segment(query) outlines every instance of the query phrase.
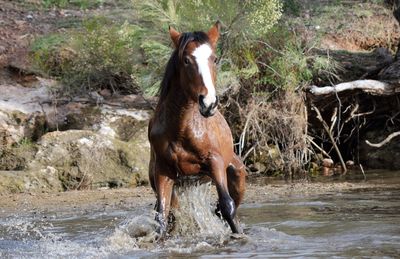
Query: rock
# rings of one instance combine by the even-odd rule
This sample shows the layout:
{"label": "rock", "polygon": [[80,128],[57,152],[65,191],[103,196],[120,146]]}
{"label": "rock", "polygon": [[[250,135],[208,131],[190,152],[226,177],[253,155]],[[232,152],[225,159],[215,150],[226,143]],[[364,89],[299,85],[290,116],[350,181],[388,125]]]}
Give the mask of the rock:
{"label": "rock", "polygon": [[77,189],[86,189],[104,187],[115,187],[115,183],[118,182],[118,186],[135,186],[140,183],[149,181],[143,178],[147,176],[147,165],[149,157],[142,149],[138,149],[135,142],[135,148],[131,150],[133,143],[126,143],[118,140],[112,139],[90,131],[80,130],[67,130],[69,131],[47,133],[39,140],[39,149],[34,160],[30,166],[32,168],[46,168],[50,166],[54,167],[57,171],[65,190]]}
{"label": "rock", "polygon": [[17,110],[9,112],[3,111],[0,110],[0,143],[4,146],[10,146],[15,144],[19,142],[24,139],[35,140],[39,139],[47,130],[47,124],[46,119],[44,114],[39,112],[35,112],[28,114],[23,113]]}
{"label": "rock", "polygon": [[328,158],[324,158],[322,161],[322,175],[327,176],[332,176],[334,173],[333,166],[334,168],[334,162],[333,160]]}
{"label": "rock", "polygon": [[334,164],[334,161],[333,160],[328,158],[324,158],[322,161],[322,166],[325,167],[332,168]]}
{"label": "rock", "polygon": [[26,88],[20,85],[16,85],[0,84],[0,92],[2,93],[0,96],[0,135],[7,137],[1,141],[9,145],[19,142],[21,139],[26,138],[36,140],[46,131],[46,112],[51,109],[40,104],[41,102],[49,99],[49,93],[47,88],[43,86],[32,88]]}
{"label": "rock", "polygon": [[280,170],[283,166],[283,162],[280,151],[278,147],[274,145],[268,145],[266,148],[257,152],[253,152],[250,154],[251,158],[251,161],[255,161],[254,162],[252,166],[252,170],[257,171],[255,172],[265,173],[268,171],[276,171]]}
{"label": "rock", "polygon": [[111,123],[112,128],[114,128],[116,133],[116,135],[120,140],[125,141],[129,141],[134,138],[138,134],[143,134],[143,132],[140,132],[140,129],[147,131],[147,121],[139,121],[129,116],[123,116],[116,119],[116,120]]}
{"label": "rock", "polygon": [[26,165],[26,161],[24,158],[17,155],[10,149],[8,149],[2,148],[4,149],[0,149],[0,170],[8,170],[6,171],[13,170],[20,170],[24,169]]}
{"label": "rock", "polygon": [[60,180],[59,180],[57,171],[53,167],[49,167],[42,170],[36,171],[0,171],[0,194],[3,193],[36,192],[58,192],[63,190]]}
{"label": "rock", "polygon": [[111,91],[108,89],[102,89],[99,93],[102,97],[107,98],[111,97],[112,95]]}
{"label": "rock", "polygon": [[104,97],[95,91],[93,91],[89,93],[89,97],[94,101],[95,101],[96,104],[99,104],[104,102]]}

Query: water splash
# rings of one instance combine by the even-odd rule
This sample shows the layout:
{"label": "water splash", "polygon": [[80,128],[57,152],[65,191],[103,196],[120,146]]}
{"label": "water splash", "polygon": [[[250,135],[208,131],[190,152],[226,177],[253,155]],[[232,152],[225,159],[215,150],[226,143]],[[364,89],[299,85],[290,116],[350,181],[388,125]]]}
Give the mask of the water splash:
{"label": "water splash", "polygon": [[162,242],[157,242],[158,235],[156,231],[158,224],[154,219],[155,212],[150,212],[144,215],[134,217],[126,220],[116,228],[115,232],[108,238],[110,249],[116,251],[121,252],[136,249],[143,249],[160,252],[165,251],[172,251],[182,253],[189,253],[195,251],[208,250],[212,247],[220,247],[228,242],[231,238],[231,232],[227,224],[214,214],[215,206],[212,205],[211,183],[181,186],[175,189],[179,200],[179,208],[173,210],[175,220],[173,228],[170,232],[167,239]]}
{"label": "water splash", "polygon": [[143,249],[147,249],[149,250],[155,248],[156,242],[158,236],[156,231],[157,223],[154,219],[154,213],[150,213],[146,215],[136,216],[132,218],[128,219],[123,222],[117,227],[115,231],[107,240],[108,246],[111,251],[120,252],[125,252],[133,250]]}
{"label": "water splash", "polygon": [[29,221],[25,219],[21,218],[9,218],[2,222],[1,223],[0,232],[2,236],[6,236],[10,239],[19,240],[21,241],[28,240],[55,239],[61,238],[49,233],[47,235],[46,231],[53,228],[53,224],[44,220],[34,221]]}
{"label": "water splash", "polygon": [[228,226],[218,217],[214,214],[215,207],[212,203],[211,194],[211,183],[206,183],[204,184],[198,184],[186,186],[181,186],[176,189],[179,199],[179,207],[173,211],[176,220],[175,227],[171,233],[172,236],[191,237],[196,237],[225,236],[230,233]]}

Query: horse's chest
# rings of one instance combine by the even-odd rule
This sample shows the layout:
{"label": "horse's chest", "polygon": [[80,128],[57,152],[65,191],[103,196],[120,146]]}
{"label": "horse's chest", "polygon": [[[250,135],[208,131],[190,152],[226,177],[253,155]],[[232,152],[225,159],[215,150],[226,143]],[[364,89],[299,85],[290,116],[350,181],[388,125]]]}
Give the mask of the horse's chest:
{"label": "horse's chest", "polygon": [[180,144],[171,144],[169,149],[170,154],[169,158],[172,163],[175,167],[178,175],[192,175],[200,173],[204,167],[207,162],[207,152],[201,152],[194,150],[188,150]]}
{"label": "horse's chest", "polygon": [[186,134],[190,140],[195,145],[197,145],[203,142],[206,137],[207,129],[202,121],[198,120],[195,120],[191,122],[191,127],[185,131]]}

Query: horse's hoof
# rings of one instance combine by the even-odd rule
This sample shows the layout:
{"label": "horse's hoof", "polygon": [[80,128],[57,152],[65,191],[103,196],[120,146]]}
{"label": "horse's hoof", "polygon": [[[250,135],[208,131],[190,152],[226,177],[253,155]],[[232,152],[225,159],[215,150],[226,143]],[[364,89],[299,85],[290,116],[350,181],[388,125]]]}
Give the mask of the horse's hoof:
{"label": "horse's hoof", "polygon": [[158,241],[162,241],[166,238],[167,232],[167,228],[165,224],[161,224],[157,227],[156,232],[156,239],[157,243]]}

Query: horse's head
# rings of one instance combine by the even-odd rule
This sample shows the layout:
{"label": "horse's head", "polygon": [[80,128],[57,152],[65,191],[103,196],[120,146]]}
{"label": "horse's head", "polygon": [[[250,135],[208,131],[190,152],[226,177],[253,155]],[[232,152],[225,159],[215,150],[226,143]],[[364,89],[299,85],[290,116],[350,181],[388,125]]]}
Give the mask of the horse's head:
{"label": "horse's head", "polygon": [[170,27],[169,32],[176,49],[176,53],[178,56],[178,61],[177,68],[179,72],[179,78],[183,93],[194,102],[198,102],[200,112],[205,118],[214,115],[218,104],[218,98],[216,95],[215,85],[216,77],[216,57],[215,52],[217,41],[219,37],[219,21],[206,33],[204,32],[180,33]]}

